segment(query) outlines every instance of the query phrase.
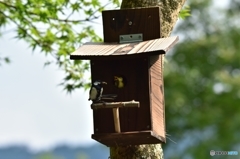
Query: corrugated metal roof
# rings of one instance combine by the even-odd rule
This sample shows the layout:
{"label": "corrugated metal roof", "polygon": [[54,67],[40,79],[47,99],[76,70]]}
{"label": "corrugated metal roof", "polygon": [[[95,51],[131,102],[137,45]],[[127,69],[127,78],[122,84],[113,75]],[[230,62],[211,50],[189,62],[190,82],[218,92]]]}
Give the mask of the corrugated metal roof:
{"label": "corrugated metal roof", "polygon": [[89,42],[84,44],[71,54],[70,57],[72,59],[94,59],[111,56],[112,57],[122,55],[126,56],[129,55],[152,54],[151,53],[159,54],[163,54],[169,50],[178,40],[178,39],[177,35],[173,37],[163,38],[145,41],[133,43],[127,43],[123,44],[115,43],[97,43]]}

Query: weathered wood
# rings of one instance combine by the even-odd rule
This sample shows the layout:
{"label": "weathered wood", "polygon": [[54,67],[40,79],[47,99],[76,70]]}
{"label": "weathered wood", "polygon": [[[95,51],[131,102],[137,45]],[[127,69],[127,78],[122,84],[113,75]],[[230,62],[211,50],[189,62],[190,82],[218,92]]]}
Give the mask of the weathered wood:
{"label": "weathered wood", "polygon": [[165,126],[165,112],[164,95],[163,76],[162,62],[161,59],[161,55],[159,56],[151,56],[149,59],[150,68],[149,70],[150,82],[149,80],[150,86],[150,91],[151,97],[150,95],[150,100],[152,124],[152,128],[153,132],[157,134],[163,138],[165,143],[166,141],[166,136],[165,131],[166,133]]}
{"label": "weathered wood", "polygon": [[70,57],[72,59],[88,59],[92,60],[95,59],[104,60],[108,60],[108,58],[117,59],[121,58],[126,58],[133,57],[131,58],[144,57],[140,55],[144,55],[146,57],[153,55],[156,55],[163,54],[169,50],[178,40],[178,39],[177,35],[173,37],[165,38],[146,41],[134,43],[119,44],[117,43],[95,43],[89,42],[91,43],[86,43],[71,54]]}
{"label": "weathered wood", "polygon": [[102,12],[103,22],[104,42],[119,42],[119,37],[120,35],[133,34],[137,34],[142,33],[143,35],[143,39],[144,41],[153,39],[160,38],[160,14],[159,7],[153,7],[151,8],[132,9],[116,10],[110,10],[104,11]]}
{"label": "weathered wood", "polygon": [[120,146],[135,145],[142,144],[146,144],[150,142],[154,144],[161,143],[161,138],[156,134],[152,131],[131,131],[133,132],[129,132],[111,133],[94,134],[93,133],[92,138],[108,146],[115,146],[119,147]]}
{"label": "weathered wood", "polygon": [[93,103],[91,106],[92,109],[109,108],[119,108],[126,107],[124,108],[129,107],[140,107],[140,103],[136,101],[129,101],[125,102],[113,102],[109,103],[111,102],[97,103]]}

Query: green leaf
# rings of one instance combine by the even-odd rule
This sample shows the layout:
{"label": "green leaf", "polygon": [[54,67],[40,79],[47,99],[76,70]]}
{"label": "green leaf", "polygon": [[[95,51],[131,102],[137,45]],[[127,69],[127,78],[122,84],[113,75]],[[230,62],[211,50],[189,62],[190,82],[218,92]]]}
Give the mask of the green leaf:
{"label": "green leaf", "polygon": [[191,11],[190,6],[186,6],[183,8],[182,9],[179,14],[179,18],[184,19],[189,16],[191,16],[191,12],[190,14]]}
{"label": "green leaf", "polygon": [[120,7],[120,1],[118,0],[111,0],[113,1],[113,5],[114,4],[118,7]]}
{"label": "green leaf", "polygon": [[92,5],[95,7],[100,6],[100,4],[99,0],[92,0]]}
{"label": "green leaf", "polygon": [[5,63],[10,63],[11,62],[9,58],[7,57],[4,58]]}

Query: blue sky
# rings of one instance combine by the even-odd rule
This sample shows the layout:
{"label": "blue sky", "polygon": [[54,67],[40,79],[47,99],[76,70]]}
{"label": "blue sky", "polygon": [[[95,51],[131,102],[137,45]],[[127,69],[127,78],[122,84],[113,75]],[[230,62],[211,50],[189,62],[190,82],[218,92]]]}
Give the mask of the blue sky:
{"label": "blue sky", "polygon": [[[92,111],[90,107],[91,102],[88,101],[88,91],[80,90],[75,91],[70,95],[63,91],[63,87],[59,86],[58,85],[65,76],[63,71],[59,70],[56,65],[51,65],[44,68],[44,62],[51,57],[47,57],[39,52],[39,50],[32,52],[27,43],[13,38],[15,36],[14,32],[9,32],[0,37],[0,56],[2,57],[9,56],[12,62],[9,64],[3,64],[0,68],[0,147],[16,144],[21,145],[23,144],[28,146],[33,150],[47,149],[56,146],[57,144],[86,145],[97,143],[95,140],[91,139],[91,135],[93,132],[93,124]],[[102,25],[102,21],[101,17],[93,23],[90,23],[95,29],[98,35],[103,36]],[[112,5],[108,5],[106,9],[113,9]],[[102,4],[106,4],[109,1],[101,0]],[[6,30],[11,30],[11,26],[7,26]]]}
{"label": "blue sky", "polygon": [[88,91],[85,92],[82,90],[75,91],[72,95],[67,95],[61,86],[57,86],[61,81],[64,76],[63,72],[53,65],[44,68],[43,65],[47,57],[36,52],[34,54],[23,41],[18,41],[12,38],[15,34],[9,33],[0,38],[0,50],[1,56],[9,56],[12,61],[10,65],[3,64],[0,68],[0,146],[12,144],[26,144],[30,146],[34,149],[49,147],[59,143],[88,144],[93,143],[91,136],[93,127],[92,124],[92,111],[90,108],[90,102],[87,101],[88,97]]}

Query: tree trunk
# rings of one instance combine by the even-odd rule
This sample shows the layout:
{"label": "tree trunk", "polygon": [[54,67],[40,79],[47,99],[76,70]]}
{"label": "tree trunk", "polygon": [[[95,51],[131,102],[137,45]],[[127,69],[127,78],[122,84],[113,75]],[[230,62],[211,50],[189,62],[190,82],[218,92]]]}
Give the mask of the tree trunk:
{"label": "tree trunk", "polygon": [[[167,37],[170,35],[177,20],[178,19],[178,15],[180,11],[186,0],[122,0],[122,2],[121,9],[128,8],[135,8],[159,6],[160,8],[160,12],[161,32],[161,36],[162,38]],[[163,152],[161,144],[149,144],[147,145],[132,145],[117,147],[110,147],[110,158],[113,159],[163,159]]]}

